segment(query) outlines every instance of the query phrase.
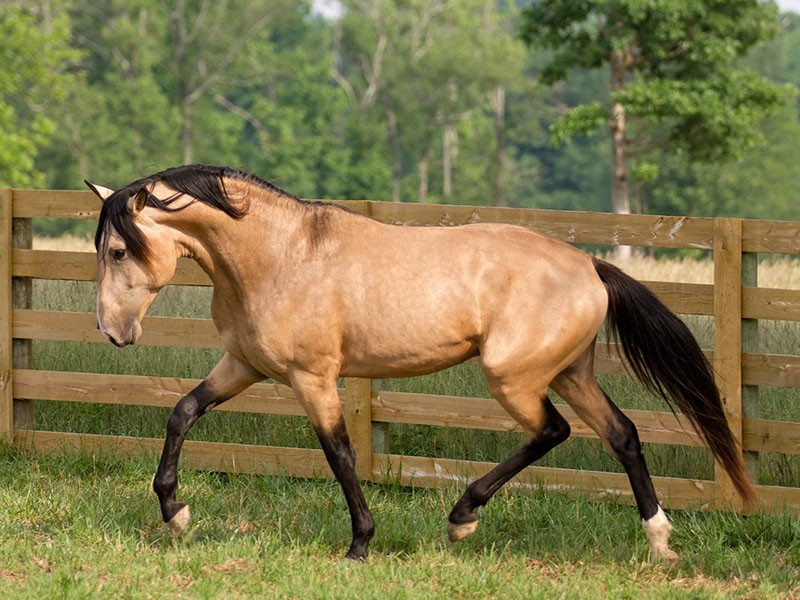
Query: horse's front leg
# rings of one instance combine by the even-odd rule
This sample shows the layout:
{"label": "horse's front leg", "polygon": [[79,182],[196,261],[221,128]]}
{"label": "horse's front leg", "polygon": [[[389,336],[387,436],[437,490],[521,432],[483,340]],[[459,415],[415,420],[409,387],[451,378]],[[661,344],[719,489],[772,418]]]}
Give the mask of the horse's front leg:
{"label": "horse's front leg", "polygon": [[174,534],[183,535],[188,528],[191,520],[188,506],[176,500],[177,479],[177,467],[180,453],[186,434],[201,416],[216,406],[229,399],[253,384],[263,379],[262,375],[243,362],[226,353],[220,361],[203,381],[177,403],[168,422],[166,436],[161,458],[153,483],[153,487],[159,499],[163,520]]}
{"label": "horse's front leg", "polygon": [[336,377],[322,377],[305,372],[294,372],[290,377],[292,385],[317,434],[329,465],[344,493],[351,518],[352,530],[352,541],[345,558],[356,560],[365,559],[369,543],[374,534],[374,522],[359,482],[356,471],[356,458],[346,427],[341,404],[336,387]]}

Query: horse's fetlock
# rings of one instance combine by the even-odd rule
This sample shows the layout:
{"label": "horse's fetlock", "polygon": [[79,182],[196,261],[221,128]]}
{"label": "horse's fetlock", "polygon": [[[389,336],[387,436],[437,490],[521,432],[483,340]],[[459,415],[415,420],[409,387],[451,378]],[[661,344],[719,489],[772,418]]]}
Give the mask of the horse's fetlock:
{"label": "horse's fetlock", "polygon": [[175,486],[166,477],[162,476],[156,475],[153,480],[152,485],[153,490],[159,498],[166,496],[171,490]]}

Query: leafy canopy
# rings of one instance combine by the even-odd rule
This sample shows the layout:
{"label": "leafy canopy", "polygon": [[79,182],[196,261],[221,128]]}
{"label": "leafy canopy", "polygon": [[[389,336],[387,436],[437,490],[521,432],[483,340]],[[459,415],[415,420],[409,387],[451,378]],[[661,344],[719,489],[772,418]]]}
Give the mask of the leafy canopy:
{"label": "leafy canopy", "polygon": [[[703,2],[691,0],[543,0],[523,10],[520,36],[529,45],[553,49],[552,58],[541,73],[542,81],[550,84],[566,79],[574,69],[594,69],[609,63],[614,52],[622,53],[628,74],[624,87],[611,93],[610,100],[623,104],[629,117],[660,126],[660,132],[649,131],[645,139],[630,140],[640,144],[639,152],[667,146],[693,160],[720,161],[738,157],[761,139],[757,126],[762,117],[785,102],[788,89],[772,83],[749,70],[737,67],[736,60],[757,44],[774,36],[778,24],[776,6],[751,0],[714,0]],[[595,101],[583,104],[569,111],[553,128],[554,139],[562,141],[577,133],[586,133],[610,121],[608,104]]]}

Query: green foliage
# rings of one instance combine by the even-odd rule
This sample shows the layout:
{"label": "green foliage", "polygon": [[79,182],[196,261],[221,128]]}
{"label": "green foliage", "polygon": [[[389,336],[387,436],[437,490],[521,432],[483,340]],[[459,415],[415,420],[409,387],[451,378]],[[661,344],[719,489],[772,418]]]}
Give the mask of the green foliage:
{"label": "green foliage", "polygon": [[71,77],[65,70],[80,55],[68,46],[70,29],[65,18],[52,19],[46,23],[22,8],[4,2],[0,7],[0,76],[0,186],[15,186],[22,187],[41,184],[44,179],[36,164],[37,152],[51,139],[57,124],[45,114],[45,109],[62,100]]}
{"label": "green foliage", "polygon": [[[612,99],[625,103],[631,123],[626,149],[641,202],[649,211],[796,218],[790,157],[800,152],[794,89],[800,75],[800,15],[776,16],[773,5],[736,0],[732,2],[544,1],[519,10],[516,2],[347,0],[342,18],[330,22],[312,14],[310,1],[274,2],[197,2],[34,0],[0,6],[0,136],[0,185],[81,188],[85,178],[113,186],[187,160],[244,167],[304,197],[393,199],[595,210],[607,210],[611,178],[609,142],[602,137]],[[637,47],[627,86],[612,93],[606,66],[610,51]],[[38,222],[37,231],[55,235],[70,225],[62,222]],[[521,38],[549,49],[527,52]]]}
{"label": "green foliage", "polygon": [[[596,100],[586,101],[570,109],[551,129],[557,143],[606,125],[624,131],[623,151],[626,161],[666,148],[692,162],[720,163],[744,157],[745,152],[764,140],[758,126],[764,116],[785,105],[792,91],[737,65],[735,61],[758,44],[773,37],[778,32],[775,6],[746,0],[703,2],[641,2],[637,0],[598,0],[579,2],[544,0],[523,9],[520,36],[528,45],[552,49],[552,56],[541,72],[541,80],[549,85],[566,79],[575,69],[596,69],[609,65],[614,86],[605,104]],[[623,107],[622,121],[612,119],[611,104]]]}

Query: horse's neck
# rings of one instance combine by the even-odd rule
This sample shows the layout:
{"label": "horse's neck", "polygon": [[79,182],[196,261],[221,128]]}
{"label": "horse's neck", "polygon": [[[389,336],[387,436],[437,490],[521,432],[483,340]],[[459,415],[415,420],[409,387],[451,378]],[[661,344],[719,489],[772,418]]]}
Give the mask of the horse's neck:
{"label": "horse's neck", "polygon": [[222,211],[199,202],[195,203],[180,212],[162,214],[164,224],[176,230],[183,255],[193,258],[209,276],[216,287],[233,285],[242,278],[242,272],[257,268],[264,269],[285,257],[286,248],[292,246],[294,237],[299,229],[298,217],[292,214],[294,207],[286,202],[260,202],[256,199],[252,202],[248,213],[241,219],[233,218]]}

